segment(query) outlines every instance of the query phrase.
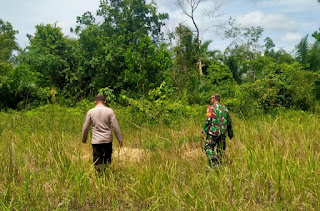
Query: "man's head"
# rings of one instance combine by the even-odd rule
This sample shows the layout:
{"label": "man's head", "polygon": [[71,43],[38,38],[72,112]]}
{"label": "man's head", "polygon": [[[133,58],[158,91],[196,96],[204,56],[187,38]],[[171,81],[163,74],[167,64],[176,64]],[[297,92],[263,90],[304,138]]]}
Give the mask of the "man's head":
{"label": "man's head", "polygon": [[212,105],[216,103],[220,102],[220,95],[218,94],[213,94],[215,95],[211,96],[210,100],[210,104],[212,104]]}
{"label": "man's head", "polygon": [[106,104],[106,100],[104,96],[102,95],[97,95],[94,99],[94,103],[97,105],[101,104],[105,105]]}

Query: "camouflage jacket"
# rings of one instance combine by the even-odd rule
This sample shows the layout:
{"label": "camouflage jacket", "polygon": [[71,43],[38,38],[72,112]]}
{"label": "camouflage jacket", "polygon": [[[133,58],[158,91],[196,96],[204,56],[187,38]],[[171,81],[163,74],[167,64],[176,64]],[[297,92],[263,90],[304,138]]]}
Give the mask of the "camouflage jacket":
{"label": "camouflage jacket", "polygon": [[203,134],[214,136],[226,135],[227,132],[230,139],[234,136],[232,126],[231,118],[227,108],[220,104],[220,103],[216,103],[213,105],[208,106],[207,111],[206,120],[203,127]]}

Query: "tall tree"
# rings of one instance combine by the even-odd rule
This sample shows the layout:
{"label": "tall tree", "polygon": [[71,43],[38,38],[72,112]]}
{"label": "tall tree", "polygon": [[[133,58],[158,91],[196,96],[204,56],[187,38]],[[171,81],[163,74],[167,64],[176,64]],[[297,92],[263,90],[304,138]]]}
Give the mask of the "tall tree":
{"label": "tall tree", "polygon": [[276,46],[275,45],[273,41],[270,37],[266,37],[264,41],[265,41],[265,46],[264,44],[265,48],[265,55],[275,54],[274,53],[274,49],[272,49]]}
{"label": "tall tree", "polygon": [[307,64],[307,57],[309,50],[309,48],[308,35],[304,37],[303,37],[297,46],[296,45],[297,57],[298,61],[302,63],[303,64]]}
{"label": "tall tree", "polygon": [[35,82],[36,79],[35,74],[28,70],[28,68],[23,65],[16,63],[16,59],[13,55],[17,49],[20,53],[20,49],[15,41],[18,31],[14,30],[12,26],[9,22],[5,22],[0,19],[0,109],[5,108],[11,108],[15,109],[19,107],[20,108],[24,108],[32,94],[36,91]]}
{"label": "tall tree", "polygon": [[101,25],[105,32],[111,37],[118,37],[119,35],[123,36],[126,44],[138,41],[142,37],[149,35],[154,42],[159,42],[163,35],[161,28],[165,25],[164,21],[169,17],[167,13],[157,13],[157,6],[153,1],[149,4],[146,3],[146,0],[100,0],[100,8],[97,12],[97,15],[102,17],[104,20]]}
{"label": "tall tree", "polygon": [[309,68],[314,71],[316,71],[320,70],[320,41],[316,40],[310,49],[308,53],[307,58],[308,64],[310,64],[310,66]]}
{"label": "tall tree", "polygon": [[18,34],[18,31],[13,29],[12,24],[8,22],[4,22],[1,18],[0,20],[0,61],[7,62],[9,61],[12,56],[13,51],[19,49],[18,45],[15,40],[16,38],[16,34]]}
{"label": "tall tree", "polygon": [[315,31],[312,35],[316,40],[320,41],[320,28],[319,27],[319,32],[317,31]]}
{"label": "tall tree", "polygon": [[242,76],[245,72],[245,64],[247,60],[246,55],[247,54],[243,46],[239,46],[238,45],[234,46],[230,46],[225,49],[224,54],[223,62],[229,67],[231,71],[236,82],[240,84],[242,79]]}
{"label": "tall tree", "polygon": [[[196,19],[195,15],[197,10],[199,6],[202,2],[205,2],[205,0],[177,0],[178,5],[181,9],[184,15],[185,15],[190,18],[195,28],[196,39],[197,47],[198,67],[200,76],[203,74],[202,67],[202,58],[201,49],[202,41],[200,35],[201,32],[199,24]],[[218,12],[220,12],[221,4],[215,1],[214,2],[214,6],[205,12],[205,15],[210,19],[215,19],[222,15]],[[209,29],[210,28],[215,26],[217,27],[221,25],[219,24],[212,24],[205,29],[203,29],[203,33]],[[209,21],[213,22],[212,20]]]}
{"label": "tall tree", "polygon": [[[260,39],[263,34],[263,28],[259,27],[244,27],[236,23],[234,19],[230,19],[229,24],[230,28],[225,31],[225,37],[233,40],[231,44],[227,47],[224,53],[224,60],[225,64],[229,66],[235,80],[240,84],[242,80],[242,76],[246,73],[247,76],[252,75],[254,79],[258,69],[252,68],[256,65],[249,65],[250,62],[257,58],[261,57],[261,52],[262,46],[260,43]],[[267,48],[272,48],[272,43],[271,39],[267,39]]]}
{"label": "tall tree", "polygon": [[142,96],[144,97],[145,95],[150,89],[158,87],[164,80],[164,75],[172,65],[171,55],[167,49],[167,45],[162,45],[158,47],[154,45],[149,37],[145,36],[139,43],[137,49],[129,49],[134,47],[132,46],[126,51],[125,56],[125,61],[127,68],[124,72],[124,77],[127,83],[131,84],[131,86],[136,86],[141,89],[138,92],[142,90]]}
{"label": "tall tree", "polygon": [[36,31],[34,36],[28,35],[30,41],[30,45],[26,49],[24,53],[20,57],[20,61],[24,64],[28,65],[32,71],[37,72],[44,86],[52,87],[53,86],[58,88],[62,90],[66,86],[67,82],[66,77],[70,69],[70,64],[68,54],[71,50],[70,44],[69,40],[65,37],[61,31],[61,28],[57,27],[56,24],[51,25],[49,24],[45,25],[41,24],[36,26]]}
{"label": "tall tree", "polygon": [[173,79],[175,84],[180,92],[186,92],[187,89],[193,90],[197,88],[192,84],[196,81],[198,81],[196,76],[197,74],[197,67],[196,63],[197,59],[196,53],[198,49],[192,32],[187,26],[180,24],[176,29],[176,34],[178,43],[174,50],[174,57],[175,55],[174,64]]}
{"label": "tall tree", "polygon": [[17,43],[15,41],[15,35],[19,32],[15,30],[14,30],[12,26],[9,22],[4,22],[1,18],[0,21],[0,110],[4,107],[8,106],[12,97],[11,92],[14,91],[10,89],[10,86],[12,79],[11,75],[14,70],[14,68],[10,60],[12,56],[13,51],[18,49]]}
{"label": "tall tree", "polygon": [[[158,74],[163,68],[157,68],[153,62],[161,62],[158,60],[147,59],[148,53],[153,56],[159,49],[164,50],[160,45],[163,36],[162,29],[168,17],[168,13],[158,13],[155,2],[148,3],[144,0],[101,0],[99,8],[97,12],[98,18],[93,17],[90,12],[85,13],[82,17],[78,17],[77,21],[80,25],[74,30],[79,36],[79,54],[81,58],[79,70],[82,75],[82,79],[87,85],[89,93],[96,93],[100,88],[111,87],[118,93],[124,90],[139,90],[140,95],[149,88],[160,85],[158,80],[154,76]],[[135,60],[133,59],[134,54],[145,57]],[[153,74],[144,74],[151,71]],[[159,56],[154,59],[162,59]],[[101,19],[101,23],[96,21]],[[163,52],[165,56],[169,54]]]}
{"label": "tall tree", "polygon": [[260,26],[256,27],[244,27],[239,24],[236,24],[234,19],[233,21],[231,18],[229,22],[230,28],[225,31],[225,37],[233,39],[233,44],[231,45],[243,46],[246,53],[247,59],[252,60],[255,56],[260,54],[261,46],[259,41],[263,34],[264,29]]}

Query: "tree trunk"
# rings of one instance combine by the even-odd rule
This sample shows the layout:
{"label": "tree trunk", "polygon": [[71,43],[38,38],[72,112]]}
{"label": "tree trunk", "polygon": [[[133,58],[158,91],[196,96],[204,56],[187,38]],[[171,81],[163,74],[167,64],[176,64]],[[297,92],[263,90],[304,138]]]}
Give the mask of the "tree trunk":
{"label": "tree trunk", "polygon": [[201,42],[202,41],[198,40],[198,61],[199,73],[201,77],[203,75],[202,68],[201,53]]}

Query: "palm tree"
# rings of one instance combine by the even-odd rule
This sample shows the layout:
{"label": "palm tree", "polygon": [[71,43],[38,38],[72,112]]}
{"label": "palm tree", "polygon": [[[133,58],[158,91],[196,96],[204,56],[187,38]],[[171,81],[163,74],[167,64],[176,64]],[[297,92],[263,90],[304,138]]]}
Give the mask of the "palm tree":
{"label": "palm tree", "polygon": [[308,40],[308,35],[307,35],[301,39],[300,43],[296,46],[297,56],[298,61],[302,63],[303,64],[307,64],[307,56],[310,49],[309,43]]}

